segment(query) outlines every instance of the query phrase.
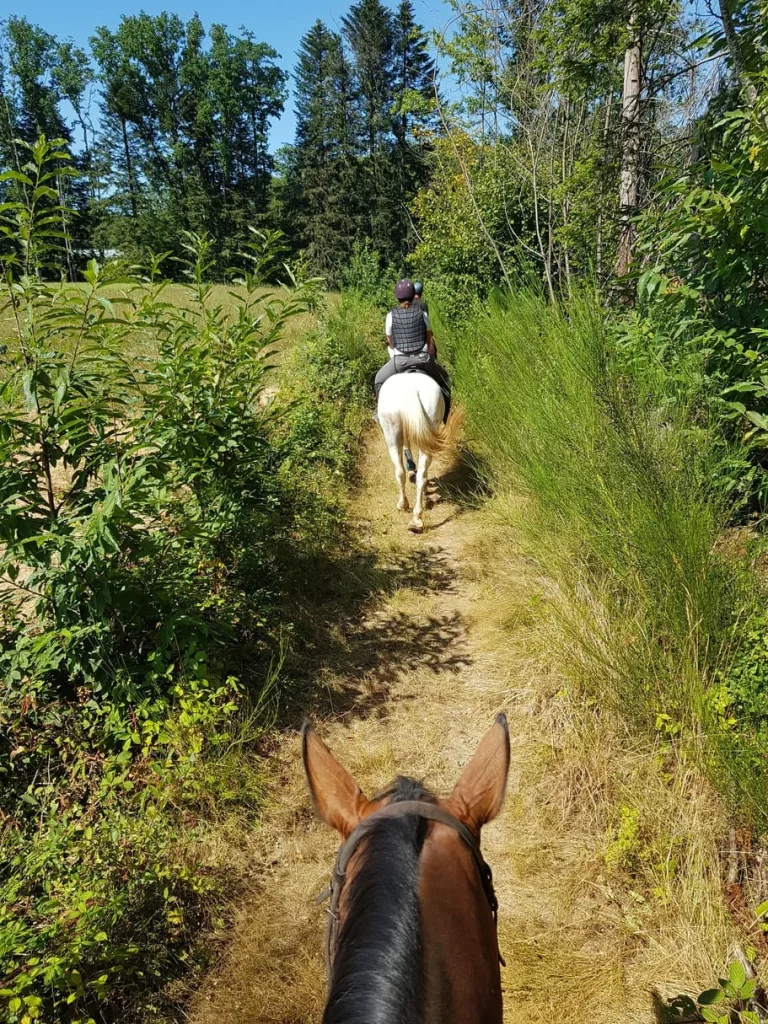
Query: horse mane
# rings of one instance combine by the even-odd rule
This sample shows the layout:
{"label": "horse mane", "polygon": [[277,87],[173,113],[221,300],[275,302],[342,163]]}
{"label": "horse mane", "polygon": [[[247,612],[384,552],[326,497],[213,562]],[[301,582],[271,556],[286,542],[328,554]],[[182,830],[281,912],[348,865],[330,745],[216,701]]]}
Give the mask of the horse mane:
{"label": "horse mane", "polygon": [[[422,1020],[423,993],[421,928],[418,891],[420,855],[428,825],[425,819],[409,815],[401,818],[384,818],[375,823],[363,842],[364,860],[350,887],[349,908],[336,948],[330,995],[322,1024],[416,1024]],[[390,797],[389,803],[413,800],[435,802],[435,798],[418,781],[399,776],[390,788],[378,797]]]}

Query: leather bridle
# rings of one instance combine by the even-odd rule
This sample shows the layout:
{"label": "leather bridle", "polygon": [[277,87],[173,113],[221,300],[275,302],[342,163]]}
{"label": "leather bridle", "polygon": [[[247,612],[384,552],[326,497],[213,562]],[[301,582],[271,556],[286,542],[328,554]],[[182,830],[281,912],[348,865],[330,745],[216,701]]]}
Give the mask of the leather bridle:
{"label": "leather bridle", "polygon": [[[493,885],[491,869],[484,859],[475,836],[460,820],[436,804],[424,801],[412,800],[387,804],[364,819],[357,825],[339,849],[330,884],[317,898],[318,904],[330,898],[326,929],[325,958],[328,984],[331,984],[334,955],[339,926],[339,904],[349,862],[359,844],[379,821],[385,818],[399,818],[411,815],[441,823],[453,829],[461,838],[473,856],[484,892],[489,904],[496,928],[498,923],[498,904]],[[504,965],[504,960],[499,953],[500,964]]]}

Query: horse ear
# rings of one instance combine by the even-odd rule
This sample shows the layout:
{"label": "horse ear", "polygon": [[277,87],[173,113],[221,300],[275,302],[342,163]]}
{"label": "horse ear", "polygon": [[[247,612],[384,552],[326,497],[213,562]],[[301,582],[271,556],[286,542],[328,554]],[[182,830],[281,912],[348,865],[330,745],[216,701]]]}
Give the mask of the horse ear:
{"label": "horse ear", "polygon": [[316,811],[323,820],[346,838],[362,818],[369,803],[355,781],[334,757],[309,724],[305,723],[302,732],[302,755],[309,788]]}
{"label": "horse ear", "polygon": [[451,795],[445,803],[447,808],[474,832],[478,835],[483,825],[494,818],[501,809],[505,794],[510,758],[510,747],[507,718],[501,713],[481,741],[472,759],[464,769]]}

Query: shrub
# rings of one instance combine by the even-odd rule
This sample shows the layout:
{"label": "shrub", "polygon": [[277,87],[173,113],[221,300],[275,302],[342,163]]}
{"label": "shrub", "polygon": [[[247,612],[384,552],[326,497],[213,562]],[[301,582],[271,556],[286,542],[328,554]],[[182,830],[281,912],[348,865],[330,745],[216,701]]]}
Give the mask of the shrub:
{"label": "shrub", "polygon": [[317,331],[308,333],[294,350],[280,378],[286,395],[294,405],[293,415],[289,418],[286,448],[291,469],[302,465],[340,475],[349,472],[357,455],[360,432],[373,400],[372,379],[385,357],[383,342],[383,316],[371,302],[356,292],[347,292],[320,316]]}
{"label": "shrub", "polygon": [[[0,355],[0,674],[0,1000],[8,1020],[150,1019],[162,984],[186,967],[223,891],[237,882],[203,852],[213,823],[234,816],[241,828],[258,809],[262,781],[254,743],[268,723],[279,665],[293,624],[282,620],[293,564],[321,544],[337,543],[340,488],[322,488],[310,474],[293,472],[293,465],[348,466],[363,414],[365,353],[351,322],[323,348],[316,338],[302,378],[311,388],[301,404],[269,399],[269,355],[292,317],[317,301],[316,281],[295,290],[265,290],[260,283],[273,272],[276,239],[256,234],[226,309],[209,284],[211,240],[189,234],[181,266],[187,281],[185,301],[169,302],[158,256],[142,276],[92,261],[78,286],[46,281],[46,261],[65,213],[48,182],[65,158],[56,145],[40,140],[17,177],[28,198],[4,207],[3,310],[16,332]],[[318,437],[306,434],[309,411],[324,423]]]}
{"label": "shrub", "polygon": [[765,128],[766,101],[760,90],[756,103],[742,110],[728,112],[708,135],[716,142],[706,159],[689,166],[681,177],[661,182],[652,208],[645,214],[641,227],[647,265],[637,284],[648,322],[664,327],[664,340],[656,347],[660,360],[679,354],[698,359],[708,386],[707,402],[714,406],[727,436],[738,439],[747,465],[738,484],[744,494],[762,511],[768,498],[765,468],[768,443],[768,379],[765,374],[768,331],[765,239],[768,222],[768,135]]}
{"label": "shrub", "polygon": [[367,239],[365,243],[355,242],[344,276],[345,290],[354,294],[359,300],[374,304],[384,309],[390,308],[394,302],[392,289],[396,280],[402,275],[394,268],[383,268],[380,253],[371,247],[371,243]]}

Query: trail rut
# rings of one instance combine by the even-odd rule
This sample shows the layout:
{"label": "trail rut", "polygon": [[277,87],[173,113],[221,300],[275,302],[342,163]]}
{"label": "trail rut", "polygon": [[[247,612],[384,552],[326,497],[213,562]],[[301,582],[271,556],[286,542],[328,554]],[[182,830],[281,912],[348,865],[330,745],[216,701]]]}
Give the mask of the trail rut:
{"label": "trail rut", "polygon": [[[483,512],[455,499],[462,472],[451,472],[434,486],[435,507],[427,513],[427,532],[417,539],[407,533],[407,515],[394,510],[396,495],[389,460],[377,434],[367,444],[362,486],[349,505],[364,547],[393,577],[388,593],[352,626],[342,624],[333,646],[345,652],[342,660],[331,651],[319,659],[318,675],[330,713],[316,723],[321,735],[368,793],[384,787],[398,773],[422,778],[435,791],[449,791],[495,713],[505,710],[510,726],[512,757],[507,802],[501,816],[483,831],[483,849],[494,873],[500,904],[500,946],[509,966],[502,970],[506,1021],[559,1022],[582,1020],[582,1008],[562,1002],[571,982],[582,992],[599,978],[600,1000],[589,1012],[590,1021],[652,1021],[649,996],[628,983],[624,966],[635,940],[625,922],[626,912],[596,876],[594,850],[581,848],[582,833],[569,834],[564,810],[546,807],[552,796],[547,772],[552,749],[536,675],[548,671],[522,654],[510,656],[515,629],[525,632],[525,620],[499,622],[497,599],[516,567],[496,557]],[[268,802],[259,832],[253,836],[252,892],[239,904],[221,962],[207,977],[187,1010],[192,1024],[237,1021],[241,1024],[296,1024],[320,1020],[325,990],[323,955],[324,911],[314,900],[327,883],[338,839],[313,816],[304,782],[297,729],[282,735],[274,755]]]}

